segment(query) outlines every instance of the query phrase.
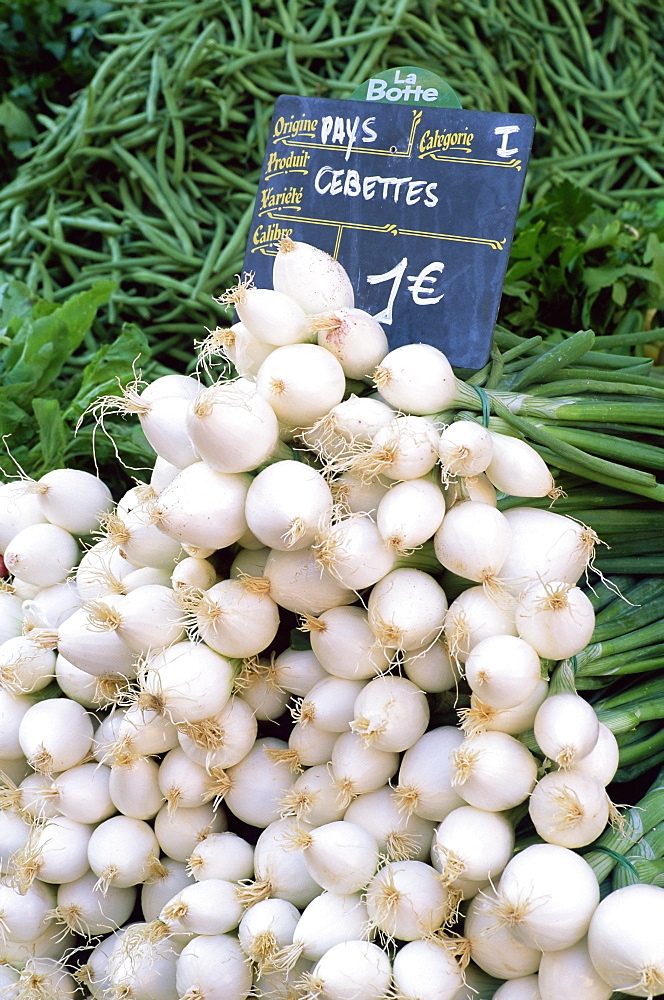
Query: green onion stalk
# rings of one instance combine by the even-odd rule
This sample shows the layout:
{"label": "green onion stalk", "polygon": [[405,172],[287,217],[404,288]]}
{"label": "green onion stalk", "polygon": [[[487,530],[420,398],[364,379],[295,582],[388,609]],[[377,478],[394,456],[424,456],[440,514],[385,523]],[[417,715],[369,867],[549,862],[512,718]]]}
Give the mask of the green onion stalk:
{"label": "green onion stalk", "polygon": [[[447,423],[459,419],[481,420],[490,430],[526,439],[551,467],[590,483],[646,498],[657,503],[664,501],[664,484],[656,478],[664,467],[664,447],[643,438],[664,436],[664,387],[644,373],[649,367],[633,364],[634,358],[612,354],[614,368],[607,368],[600,352],[591,351],[596,338],[592,330],[581,330],[562,342],[540,352],[538,339],[510,348],[503,355],[495,342],[490,363],[465,381],[457,378],[455,398],[448,409],[432,416]],[[648,540],[662,537],[652,519],[639,526]],[[649,331],[651,339],[658,333]]]}
{"label": "green onion stalk", "polygon": [[[656,884],[661,884],[662,872],[661,860],[664,855],[664,770],[660,770],[655,780],[640,801],[622,814],[619,821],[608,827],[593,844],[584,849],[583,856],[593,869],[600,883],[607,879],[618,865],[626,871],[619,876],[614,876],[619,884],[624,884],[628,881],[652,881]],[[649,865],[643,862],[656,862]]]}

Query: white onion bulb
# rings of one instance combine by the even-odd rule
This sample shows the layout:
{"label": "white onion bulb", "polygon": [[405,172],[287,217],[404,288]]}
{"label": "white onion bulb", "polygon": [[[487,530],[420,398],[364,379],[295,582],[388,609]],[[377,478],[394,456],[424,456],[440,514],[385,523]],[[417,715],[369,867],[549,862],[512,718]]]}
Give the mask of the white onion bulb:
{"label": "white onion bulb", "polygon": [[349,276],[339,261],[321,249],[305,242],[284,238],[280,242],[277,254],[274,258],[272,275],[274,288],[295,300],[307,314],[354,306],[354,292]]}

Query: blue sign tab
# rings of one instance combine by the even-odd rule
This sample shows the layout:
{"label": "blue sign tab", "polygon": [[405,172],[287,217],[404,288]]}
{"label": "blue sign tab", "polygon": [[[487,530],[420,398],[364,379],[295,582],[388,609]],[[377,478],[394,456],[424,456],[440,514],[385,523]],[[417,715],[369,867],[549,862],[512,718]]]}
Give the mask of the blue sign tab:
{"label": "blue sign tab", "polygon": [[312,244],[340,259],[354,285],[356,306],[370,313],[383,325],[392,349],[410,342],[427,342],[443,350],[453,365],[470,369],[483,367],[488,358],[535,125],[532,116],[463,110],[449,107],[283,96],[277,99],[243,265],[258,287],[272,287],[272,263],[279,241],[285,236]]}

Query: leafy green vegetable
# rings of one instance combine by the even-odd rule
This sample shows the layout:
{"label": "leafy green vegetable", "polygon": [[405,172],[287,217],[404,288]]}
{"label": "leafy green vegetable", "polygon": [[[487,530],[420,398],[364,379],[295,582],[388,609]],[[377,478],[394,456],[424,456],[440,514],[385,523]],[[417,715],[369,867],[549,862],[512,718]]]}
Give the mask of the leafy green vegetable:
{"label": "leafy green vegetable", "polygon": [[104,435],[91,417],[77,434],[77,427],[90,404],[102,395],[117,395],[134,376],[132,361],[136,370],[149,363],[150,351],[146,337],[136,325],[125,324],[115,341],[81,354],[98,309],[107,303],[115,285],[110,280],[102,280],[58,305],[34,298],[23,283],[11,280],[0,287],[0,420],[7,457],[2,463],[6,475],[14,474],[18,465],[28,475],[36,478],[49,469],[70,465],[100,473],[111,489],[125,491],[131,470],[149,467],[155,458],[138,427],[129,428],[117,421],[106,421]]}
{"label": "leafy green vegetable", "polygon": [[94,29],[97,20],[112,9],[112,5],[104,0],[0,0],[0,146],[0,181],[10,178],[18,160],[27,156],[38,134],[36,123],[38,116],[48,110],[48,102],[59,103],[88,83],[94,72],[99,45]]}
{"label": "leafy green vegetable", "polygon": [[522,211],[519,216],[503,293],[500,322],[516,333],[567,336],[567,331],[590,326],[598,336],[647,329],[648,320],[664,306],[664,213],[661,202],[649,206],[627,203],[618,211],[597,206],[589,194],[567,180],[552,188],[540,202]]}
{"label": "leafy green vegetable", "polygon": [[7,327],[9,343],[2,364],[2,371],[5,390],[15,400],[23,398],[25,393],[32,395],[38,394],[58,376],[65,362],[77,349],[90,328],[98,307],[106,302],[113,290],[114,284],[106,279],[96,283],[89,291],[80,293],[59,307],[44,315],[26,316],[17,329],[14,324]]}
{"label": "leafy green vegetable", "polygon": [[33,399],[32,405],[38,428],[41,450],[41,458],[45,470],[64,467],[66,465],[64,457],[67,435],[67,428],[57,400],[53,398],[37,398]]}

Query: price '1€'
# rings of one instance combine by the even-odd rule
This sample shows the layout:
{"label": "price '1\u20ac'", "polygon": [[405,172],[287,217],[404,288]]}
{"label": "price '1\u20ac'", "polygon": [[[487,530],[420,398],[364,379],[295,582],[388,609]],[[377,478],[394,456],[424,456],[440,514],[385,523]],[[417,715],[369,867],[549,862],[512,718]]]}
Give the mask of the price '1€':
{"label": "price '1\u20ac'", "polygon": [[[406,287],[415,306],[428,306],[435,305],[441,301],[445,293],[439,289],[439,278],[446,266],[443,262],[434,260],[421,269],[417,275],[406,275],[407,280],[413,282]],[[389,325],[393,323],[393,309],[396,297],[399,292],[408,263],[408,258],[404,257],[395,267],[385,273],[379,274],[367,275],[366,280],[371,285],[375,285],[392,280],[392,285],[390,290],[386,307],[374,316],[377,321]]]}

